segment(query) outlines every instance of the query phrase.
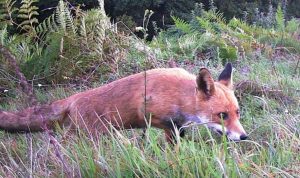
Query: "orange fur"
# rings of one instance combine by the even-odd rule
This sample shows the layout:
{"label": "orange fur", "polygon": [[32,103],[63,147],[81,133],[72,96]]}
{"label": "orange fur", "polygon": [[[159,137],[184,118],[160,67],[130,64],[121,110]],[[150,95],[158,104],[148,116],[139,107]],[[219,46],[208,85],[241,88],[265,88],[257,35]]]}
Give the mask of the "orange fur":
{"label": "orange fur", "polygon": [[192,75],[183,69],[177,68],[163,69],[155,69],[129,76],[100,87],[79,93],[73,95],[65,99],[55,101],[49,105],[35,106],[15,113],[0,111],[0,128],[9,131],[38,131],[43,130],[44,126],[51,127],[56,121],[62,125],[69,125],[87,130],[92,133],[105,132],[109,131],[109,123],[118,129],[129,128],[142,128],[146,127],[146,123],[151,121],[151,125],[165,130],[166,134],[169,138],[174,128],[173,126],[180,127],[190,121],[198,123],[207,121],[220,124],[220,119],[217,115],[221,112],[227,112],[231,119],[224,120],[226,128],[230,131],[232,129],[237,133],[245,134],[243,130],[236,123],[240,116],[236,113],[238,109],[238,104],[233,92],[224,80],[215,83],[207,69],[201,69],[198,76]]}

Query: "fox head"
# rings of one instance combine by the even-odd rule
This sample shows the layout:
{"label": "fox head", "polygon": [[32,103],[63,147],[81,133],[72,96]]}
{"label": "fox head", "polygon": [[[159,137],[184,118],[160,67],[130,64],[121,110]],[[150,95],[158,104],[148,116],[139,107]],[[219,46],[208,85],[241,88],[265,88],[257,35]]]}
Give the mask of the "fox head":
{"label": "fox head", "polygon": [[200,116],[199,117],[202,123],[207,123],[207,126],[213,130],[221,134],[226,134],[228,139],[234,141],[238,141],[247,139],[247,135],[243,127],[240,122],[240,111],[239,107],[238,102],[234,94],[233,88],[232,75],[232,66],[229,62],[219,76],[218,81],[214,81],[209,71],[205,68],[201,68],[198,75],[196,80],[197,84],[197,93],[198,103],[197,105],[201,111]]}

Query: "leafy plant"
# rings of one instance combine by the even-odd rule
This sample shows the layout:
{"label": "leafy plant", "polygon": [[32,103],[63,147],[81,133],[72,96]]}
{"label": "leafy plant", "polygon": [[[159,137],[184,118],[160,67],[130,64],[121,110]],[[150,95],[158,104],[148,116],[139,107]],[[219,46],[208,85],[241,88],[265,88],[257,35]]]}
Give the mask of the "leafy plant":
{"label": "leafy plant", "polygon": [[300,22],[294,18],[290,19],[292,20],[287,21],[287,24],[285,29],[287,33],[293,33],[291,34],[299,33]]}
{"label": "leafy plant", "polygon": [[283,32],[285,28],[285,23],[284,14],[281,8],[281,6],[278,6],[276,13],[276,18],[275,16],[276,22],[276,27],[278,31]]}
{"label": "leafy plant", "polygon": [[[128,40],[112,28],[109,20],[105,13],[104,9],[103,2],[99,1],[100,7],[92,10],[86,11],[79,9],[75,9],[67,3],[62,0],[60,0],[54,12],[50,16],[40,23],[37,20],[37,14],[36,0],[23,0],[21,4],[20,10],[18,15],[19,19],[19,25],[22,33],[16,36],[8,36],[6,25],[1,32],[1,43],[7,45],[17,58],[22,70],[29,79],[37,77],[42,79],[41,83],[59,83],[67,82],[71,80],[75,81],[86,75],[92,80],[94,75],[98,74],[97,70],[102,70],[99,66],[104,63],[111,63],[113,69],[117,65],[118,55],[124,55],[120,49],[118,54],[115,50],[117,45],[121,49],[123,48]],[[5,3],[11,4],[10,9],[13,9],[15,5],[13,2],[9,1]],[[110,71],[110,70],[106,69],[100,72],[102,75]]]}
{"label": "leafy plant", "polygon": [[38,16],[39,15],[38,11],[37,13],[38,7],[32,4],[38,2],[38,0],[22,0],[21,3],[22,4],[20,8],[19,7],[18,17],[22,20],[18,27],[20,27],[29,34],[34,34],[35,36],[35,25],[38,24],[38,19],[34,16]]}
{"label": "leafy plant", "polygon": [[2,30],[1,28],[0,30],[0,43],[3,45],[5,45],[8,39],[7,40],[8,36],[7,25],[4,25]]}
{"label": "leafy plant", "polygon": [[182,32],[187,34],[192,32],[192,28],[190,24],[186,22],[182,19],[178,18],[174,16],[172,16],[173,22],[174,20],[175,26],[176,28],[182,31]]}
{"label": "leafy plant", "polygon": [[67,6],[65,2],[62,0],[60,0],[57,7],[55,15],[56,15],[56,21],[61,31],[65,33],[65,34],[70,33],[74,35],[75,33],[76,35],[76,30],[77,30],[72,16],[70,10]]}
{"label": "leafy plant", "polygon": [[15,6],[16,1],[12,0],[0,0],[0,24],[2,25],[6,24],[11,25],[13,25],[14,21],[13,19],[13,15],[15,14],[18,9]]}

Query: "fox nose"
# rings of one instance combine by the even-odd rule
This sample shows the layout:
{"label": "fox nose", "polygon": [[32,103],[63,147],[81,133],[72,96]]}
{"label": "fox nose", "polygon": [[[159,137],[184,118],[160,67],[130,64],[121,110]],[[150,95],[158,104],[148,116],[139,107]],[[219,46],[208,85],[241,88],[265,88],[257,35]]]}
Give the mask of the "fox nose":
{"label": "fox nose", "polygon": [[240,136],[240,140],[245,140],[249,137],[247,135],[243,134]]}

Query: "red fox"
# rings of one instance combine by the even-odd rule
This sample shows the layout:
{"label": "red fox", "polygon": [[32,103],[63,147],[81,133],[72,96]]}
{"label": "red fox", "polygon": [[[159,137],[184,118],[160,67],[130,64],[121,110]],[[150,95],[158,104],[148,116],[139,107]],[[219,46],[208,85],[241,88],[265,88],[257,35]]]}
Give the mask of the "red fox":
{"label": "red fox", "polygon": [[[231,140],[236,141],[247,139],[247,135],[240,122],[240,112],[238,103],[233,91],[232,74],[232,65],[228,63],[215,83],[208,69],[202,67],[197,76],[191,74],[185,70],[180,68],[163,68],[150,70],[129,76],[97,88],[78,93],[64,99],[55,101],[51,104],[31,107],[19,112],[8,112],[0,111],[0,129],[8,131],[42,131],[45,127],[49,128],[53,127],[55,122],[64,125],[69,125],[75,128],[87,129],[91,133],[106,132],[110,130],[110,125],[117,129],[140,128],[146,128],[148,121],[152,126],[163,129],[168,139],[172,137],[176,127],[180,128],[189,123],[205,124],[217,132],[224,134]],[[180,136],[184,136],[184,130],[180,129]]]}

